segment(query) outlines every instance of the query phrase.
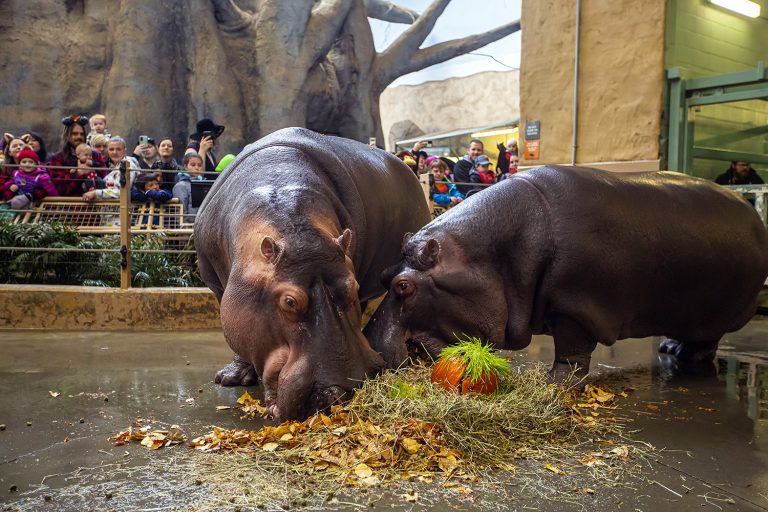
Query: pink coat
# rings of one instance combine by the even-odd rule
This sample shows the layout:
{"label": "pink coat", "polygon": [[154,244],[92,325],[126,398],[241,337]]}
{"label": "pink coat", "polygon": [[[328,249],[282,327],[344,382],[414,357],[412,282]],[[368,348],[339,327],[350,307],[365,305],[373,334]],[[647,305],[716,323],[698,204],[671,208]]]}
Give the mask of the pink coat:
{"label": "pink coat", "polygon": [[[33,195],[36,199],[47,196],[58,196],[59,194],[47,169],[39,168],[28,171],[21,167],[13,172],[12,178],[4,184],[4,189],[9,190],[12,185],[17,185],[19,189],[18,193]],[[46,194],[41,194],[42,190]],[[39,192],[35,193],[36,189]]]}

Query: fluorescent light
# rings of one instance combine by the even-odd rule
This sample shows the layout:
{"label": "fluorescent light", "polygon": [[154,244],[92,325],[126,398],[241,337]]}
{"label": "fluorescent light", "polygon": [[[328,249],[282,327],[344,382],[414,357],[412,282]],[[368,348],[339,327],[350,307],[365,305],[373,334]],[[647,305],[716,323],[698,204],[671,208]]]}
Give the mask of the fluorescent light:
{"label": "fluorescent light", "polygon": [[748,0],[710,0],[711,3],[743,15],[753,18],[757,18],[760,14],[761,7],[758,3]]}
{"label": "fluorescent light", "polygon": [[509,129],[502,129],[490,131],[479,132],[471,133],[469,137],[475,138],[488,137],[507,134],[516,133],[518,130],[518,128],[513,128]]}

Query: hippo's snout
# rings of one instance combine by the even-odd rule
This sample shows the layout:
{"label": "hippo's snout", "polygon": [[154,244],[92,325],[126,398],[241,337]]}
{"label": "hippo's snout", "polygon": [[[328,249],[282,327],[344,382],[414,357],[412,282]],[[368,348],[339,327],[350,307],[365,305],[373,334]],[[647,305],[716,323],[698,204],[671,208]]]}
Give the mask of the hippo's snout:
{"label": "hippo's snout", "polygon": [[316,390],[311,397],[310,402],[310,407],[316,411],[320,411],[328,409],[333,405],[339,404],[350,397],[351,393],[347,393],[341,386],[331,386],[323,389]]}

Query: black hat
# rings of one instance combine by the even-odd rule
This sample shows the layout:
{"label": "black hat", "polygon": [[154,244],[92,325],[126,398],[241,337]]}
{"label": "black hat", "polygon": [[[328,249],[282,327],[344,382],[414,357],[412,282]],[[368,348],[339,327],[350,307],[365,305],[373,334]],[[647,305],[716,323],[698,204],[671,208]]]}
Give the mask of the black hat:
{"label": "black hat", "polygon": [[190,135],[190,139],[199,140],[202,138],[204,132],[211,132],[214,138],[219,138],[225,129],[225,126],[216,124],[210,119],[205,118],[198,121],[196,125],[196,132]]}

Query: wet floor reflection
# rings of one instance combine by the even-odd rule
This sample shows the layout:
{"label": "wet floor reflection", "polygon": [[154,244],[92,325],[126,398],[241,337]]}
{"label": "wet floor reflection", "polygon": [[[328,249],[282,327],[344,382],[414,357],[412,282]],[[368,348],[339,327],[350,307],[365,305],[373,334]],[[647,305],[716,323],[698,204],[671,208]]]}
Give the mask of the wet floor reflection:
{"label": "wet floor reflection", "polygon": [[718,380],[724,381],[728,395],[735,397],[746,404],[748,416],[754,421],[762,425],[764,431],[768,424],[768,354],[757,352],[738,352],[727,347],[719,351],[728,355],[724,357],[718,356],[716,363]]}

